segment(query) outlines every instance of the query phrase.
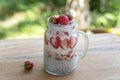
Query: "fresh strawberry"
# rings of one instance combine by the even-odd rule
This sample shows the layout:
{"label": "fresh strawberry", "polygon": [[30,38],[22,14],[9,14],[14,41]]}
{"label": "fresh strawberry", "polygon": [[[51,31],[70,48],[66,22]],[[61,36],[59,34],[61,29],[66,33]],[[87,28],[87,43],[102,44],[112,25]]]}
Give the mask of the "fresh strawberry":
{"label": "fresh strawberry", "polygon": [[71,57],[73,55],[73,51],[72,50],[68,52],[66,57]]}
{"label": "fresh strawberry", "polygon": [[65,32],[63,33],[67,36],[69,36],[69,32]]}
{"label": "fresh strawberry", "polygon": [[73,17],[71,13],[69,12],[70,13],[66,13],[67,18],[68,16],[69,21],[72,21]]}
{"label": "fresh strawberry", "polygon": [[24,69],[27,70],[31,70],[33,67],[33,63],[29,61],[25,61],[24,64]]}
{"label": "fresh strawberry", "polygon": [[57,18],[53,16],[51,17],[50,17],[49,21],[54,24],[58,24]]}
{"label": "fresh strawberry", "polygon": [[47,46],[48,45],[48,41],[49,42],[46,35],[46,33],[45,31],[44,38],[44,42]]}
{"label": "fresh strawberry", "polygon": [[56,31],[56,35],[58,35],[60,32],[61,31]]}
{"label": "fresh strawberry", "polygon": [[68,17],[69,21],[72,21],[73,18],[74,17],[69,15]]}
{"label": "fresh strawberry", "polygon": [[69,46],[72,50],[76,45],[78,40],[77,37],[70,37],[69,42]]}
{"label": "fresh strawberry", "polygon": [[54,58],[57,60],[61,60],[61,58]]}
{"label": "fresh strawberry", "polygon": [[55,37],[51,37],[50,40],[51,45],[56,49],[58,49],[60,44],[60,37],[58,35],[57,37],[53,38]]}
{"label": "fresh strawberry", "polygon": [[53,55],[49,53],[47,53],[49,58],[50,57]]}
{"label": "fresh strawberry", "polygon": [[67,53],[65,58],[63,59],[71,59],[73,56],[73,51],[72,50]]}
{"label": "fresh strawberry", "polygon": [[72,56],[69,54],[66,55],[67,59],[68,58]]}
{"label": "fresh strawberry", "polygon": [[57,20],[58,20],[58,24],[59,23],[62,25],[67,25],[69,22],[69,20],[67,16],[65,15],[60,15]]}
{"label": "fresh strawberry", "polygon": [[71,20],[72,22],[73,16],[69,15],[68,15],[67,16],[70,22]]}

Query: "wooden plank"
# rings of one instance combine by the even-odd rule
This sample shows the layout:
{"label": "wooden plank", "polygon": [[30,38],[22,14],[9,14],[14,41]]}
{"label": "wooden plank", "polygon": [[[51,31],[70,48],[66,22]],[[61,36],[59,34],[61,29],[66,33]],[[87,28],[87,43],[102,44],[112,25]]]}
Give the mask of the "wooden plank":
{"label": "wooden plank", "polygon": [[[89,49],[85,58],[79,61],[78,60],[78,65],[76,69],[72,74],[66,76],[56,77],[58,76],[53,76],[45,72],[43,68],[43,55],[42,57],[43,49],[43,39],[33,39],[15,40],[5,40],[0,41],[0,80],[119,80],[120,78],[120,38],[117,36],[113,34],[98,34],[96,35],[91,35],[89,36],[90,44]],[[28,72],[24,71],[23,66],[23,64],[25,60],[29,60],[33,62],[34,62],[34,67],[32,71]]]}
{"label": "wooden plank", "polygon": [[23,39],[19,40],[4,40],[6,41],[2,40],[0,42],[0,56],[7,56],[8,55],[9,56],[18,55],[35,53],[41,52],[43,49],[43,39]]}
{"label": "wooden plank", "polygon": [[67,80],[111,80],[111,79],[115,80],[119,80],[120,78],[120,65],[119,61],[120,57],[120,53],[119,55],[115,55],[113,54],[108,57],[108,55],[107,54],[97,55],[92,55],[88,54],[84,59],[79,61],[78,64],[78,65],[76,69],[72,74],[65,76],[58,77],[54,76],[51,75],[46,73],[43,68],[43,63],[42,59],[30,59],[35,65],[32,71],[28,72],[24,71],[23,66],[23,62],[25,61],[19,60],[20,61],[4,62],[0,62],[0,80],[62,80],[60,79]]}

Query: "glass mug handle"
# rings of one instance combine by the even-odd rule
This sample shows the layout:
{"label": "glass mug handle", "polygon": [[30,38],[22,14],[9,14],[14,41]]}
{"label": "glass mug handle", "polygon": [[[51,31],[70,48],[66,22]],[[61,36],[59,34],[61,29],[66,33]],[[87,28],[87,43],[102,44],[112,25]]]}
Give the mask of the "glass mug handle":
{"label": "glass mug handle", "polygon": [[[82,35],[83,38],[83,42],[84,40],[83,44],[82,42],[83,46],[80,46],[78,43],[78,49],[79,50],[76,50],[79,56],[78,55],[79,59],[79,60],[83,58],[83,56],[84,58],[86,54],[88,49],[89,42],[87,34],[82,31],[78,30],[76,30],[78,38],[78,42],[79,43],[81,43],[79,40],[79,38],[80,40]],[[80,50],[80,48],[83,48],[83,50]],[[80,53],[81,51],[81,55]]]}

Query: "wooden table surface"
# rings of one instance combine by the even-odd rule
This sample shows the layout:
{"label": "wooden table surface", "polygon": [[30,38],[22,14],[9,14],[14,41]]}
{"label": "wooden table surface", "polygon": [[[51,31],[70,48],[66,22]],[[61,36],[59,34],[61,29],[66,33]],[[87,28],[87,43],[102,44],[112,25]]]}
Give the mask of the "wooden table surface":
{"label": "wooden table surface", "polygon": [[[51,75],[45,72],[43,68],[43,55],[42,57],[43,51],[43,39],[28,39],[10,40],[1,40],[0,43],[0,80],[120,80],[120,37],[117,36],[113,34],[97,34],[93,35],[89,35],[89,49],[85,58],[79,61],[78,60],[78,65],[75,71],[71,74],[66,76],[62,76],[60,77]],[[25,60],[29,60],[34,62],[34,69],[28,72],[24,71],[23,64]]]}

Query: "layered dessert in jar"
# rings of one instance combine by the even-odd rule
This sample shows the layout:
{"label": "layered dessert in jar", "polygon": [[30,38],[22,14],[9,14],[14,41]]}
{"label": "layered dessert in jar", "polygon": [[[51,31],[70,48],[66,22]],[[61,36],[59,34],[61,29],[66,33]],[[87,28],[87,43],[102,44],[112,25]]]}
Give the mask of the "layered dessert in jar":
{"label": "layered dessert in jar", "polygon": [[76,25],[75,20],[74,20],[72,15],[69,13],[65,14],[57,15],[54,15],[48,18],[47,23],[47,29],[44,35],[44,67],[47,72],[54,75],[63,75],[71,73],[76,67],[78,58],[78,55],[76,53],[76,46],[78,41],[77,34],[75,29]]}

